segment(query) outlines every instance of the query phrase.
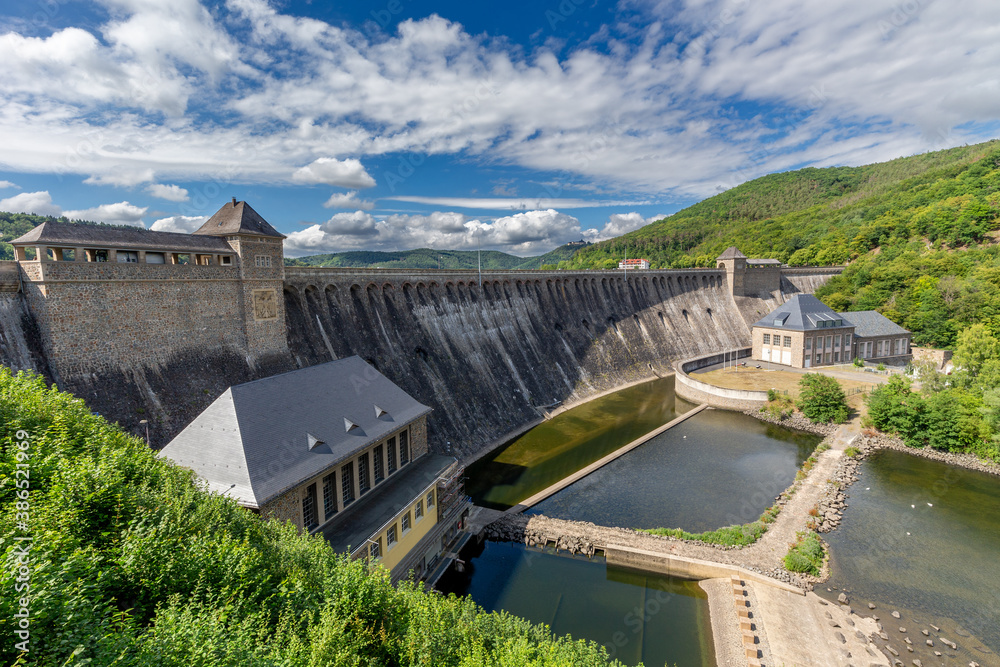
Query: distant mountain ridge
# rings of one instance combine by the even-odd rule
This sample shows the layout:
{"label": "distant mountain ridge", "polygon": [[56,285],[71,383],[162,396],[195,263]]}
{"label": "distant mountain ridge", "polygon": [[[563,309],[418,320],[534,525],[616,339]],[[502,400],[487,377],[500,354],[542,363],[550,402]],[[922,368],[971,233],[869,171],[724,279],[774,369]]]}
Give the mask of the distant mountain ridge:
{"label": "distant mountain ridge", "polygon": [[[285,258],[286,266],[340,267],[347,268],[370,268],[475,269],[479,267],[480,257],[478,251],[437,250],[424,248],[404,251],[354,251],[316,255],[297,258]],[[539,269],[545,266],[555,266],[570,259],[578,249],[591,244],[578,242],[564,245],[542,255],[531,257],[519,257],[503,252],[490,250],[481,252],[483,270],[518,270]]]}

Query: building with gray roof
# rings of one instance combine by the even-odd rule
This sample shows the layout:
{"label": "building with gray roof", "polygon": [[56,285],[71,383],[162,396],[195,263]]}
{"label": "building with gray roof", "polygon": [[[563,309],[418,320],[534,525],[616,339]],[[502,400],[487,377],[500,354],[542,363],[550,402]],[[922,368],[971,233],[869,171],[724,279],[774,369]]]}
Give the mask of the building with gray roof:
{"label": "building with gray roof", "polygon": [[806,368],[851,362],[855,358],[889,364],[907,363],[910,356],[910,333],[875,311],[840,313],[834,311],[811,294],[797,294],[752,325],[752,356],[754,360],[801,368]]}
{"label": "building with gray roof", "polygon": [[[293,522],[300,529],[324,534],[335,549],[381,560],[397,577],[406,574],[401,568],[425,571],[440,554],[441,534],[461,523],[469,509],[464,493],[445,493],[461,479],[455,458],[428,454],[426,418],[431,411],[356,355],[230,387],[158,454],[194,471],[210,490],[235,498],[240,504],[266,517]],[[423,549],[416,561],[413,549]]]}

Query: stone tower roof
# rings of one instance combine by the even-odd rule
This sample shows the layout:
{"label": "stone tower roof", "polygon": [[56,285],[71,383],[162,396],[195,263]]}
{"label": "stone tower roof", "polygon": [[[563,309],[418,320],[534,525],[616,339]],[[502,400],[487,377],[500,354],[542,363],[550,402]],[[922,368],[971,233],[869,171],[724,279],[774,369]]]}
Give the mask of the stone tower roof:
{"label": "stone tower roof", "polygon": [[740,251],[734,246],[729,246],[716,260],[743,259],[748,258]]}
{"label": "stone tower roof", "polygon": [[248,204],[244,201],[237,201],[234,196],[231,203],[226,203],[201,227],[192,233],[196,235],[228,236],[233,235],[249,235],[286,238],[265,220]]}

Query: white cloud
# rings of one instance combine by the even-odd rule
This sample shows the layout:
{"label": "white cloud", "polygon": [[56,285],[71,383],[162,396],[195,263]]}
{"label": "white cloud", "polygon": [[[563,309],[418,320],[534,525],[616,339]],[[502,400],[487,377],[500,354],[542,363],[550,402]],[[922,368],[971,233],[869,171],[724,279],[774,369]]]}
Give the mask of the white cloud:
{"label": "white cloud", "polygon": [[630,206],[647,204],[647,201],[618,201],[554,198],[480,198],[458,197],[410,196],[391,196],[383,198],[389,200],[452,207],[499,211],[508,210],[519,210],[523,211],[547,208],[564,208],[568,209],[613,206]]}
{"label": "white cloud", "polygon": [[155,172],[151,169],[145,169],[135,170],[117,166],[113,166],[108,172],[100,174],[95,174],[88,177],[83,182],[89,185],[109,185],[119,187],[130,187],[151,181],[155,178]]}
{"label": "white cloud", "polygon": [[350,191],[345,193],[336,193],[331,195],[322,205],[326,208],[336,208],[370,210],[374,208],[374,203],[370,201],[359,199],[357,196],[357,191]]}
{"label": "white cloud", "polygon": [[131,204],[127,201],[117,203],[107,204],[87,209],[63,211],[63,215],[72,220],[82,220],[107,223],[108,224],[127,225],[143,227],[142,219],[149,207],[139,207]]}
{"label": "white cloud", "polygon": [[21,188],[11,181],[4,180],[0,180],[0,189],[19,189]]}
{"label": "white cloud", "polygon": [[23,213],[29,213],[52,216],[60,216],[63,210],[57,205],[53,204],[49,191],[37,191],[39,192],[22,193],[6,199],[0,199],[0,210],[8,212]]}
{"label": "white cloud", "polygon": [[191,233],[198,229],[208,220],[208,216],[189,216],[177,215],[156,220],[150,225],[150,229],[154,231],[172,232],[179,233]]}
{"label": "white cloud", "polygon": [[292,179],[297,182],[312,184],[324,184],[347,188],[366,188],[375,186],[375,181],[367,172],[359,160],[351,158],[341,161],[334,158],[323,157],[316,160],[310,164],[300,168],[293,173]]}
{"label": "white cloud", "polygon": [[326,222],[289,234],[284,247],[288,257],[362,249],[389,250],[422,248],[474,250],[478,247],[500,250],[519,255],[535,255],[584,236],[578,219],[550,209],[522,212],[490,221],[472,219],[458,212],[435,212],[425,215],[398,214],[380,218],[363,211],[339,213]]}
{"label": "white cloud", "polygon": [[667,217],[666,215],[657,215],[644,219],[637,211],[623,214],[612,214],[607,222],[600,230],[594,229],[584,230],[587,240],[596,242],[613,238],[638,229],[649,224]]}
{"label": "white cloud", "polygon": [[158,184],[154,183],[149,185],[145,190],[150,194],[155,197],[169,201],[176,202],[185,202],[189,200],[188,191],[176,185]]}

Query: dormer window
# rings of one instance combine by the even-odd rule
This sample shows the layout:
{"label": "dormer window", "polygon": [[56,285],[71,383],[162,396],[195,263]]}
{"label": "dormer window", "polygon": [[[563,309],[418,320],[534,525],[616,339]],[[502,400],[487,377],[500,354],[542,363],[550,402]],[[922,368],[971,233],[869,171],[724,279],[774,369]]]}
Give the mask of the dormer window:
{"label": "dormer window", "polygon": [[228,255],[224,255],[220,257],[220,264],[224,266],[232,266],[232,257]]}

